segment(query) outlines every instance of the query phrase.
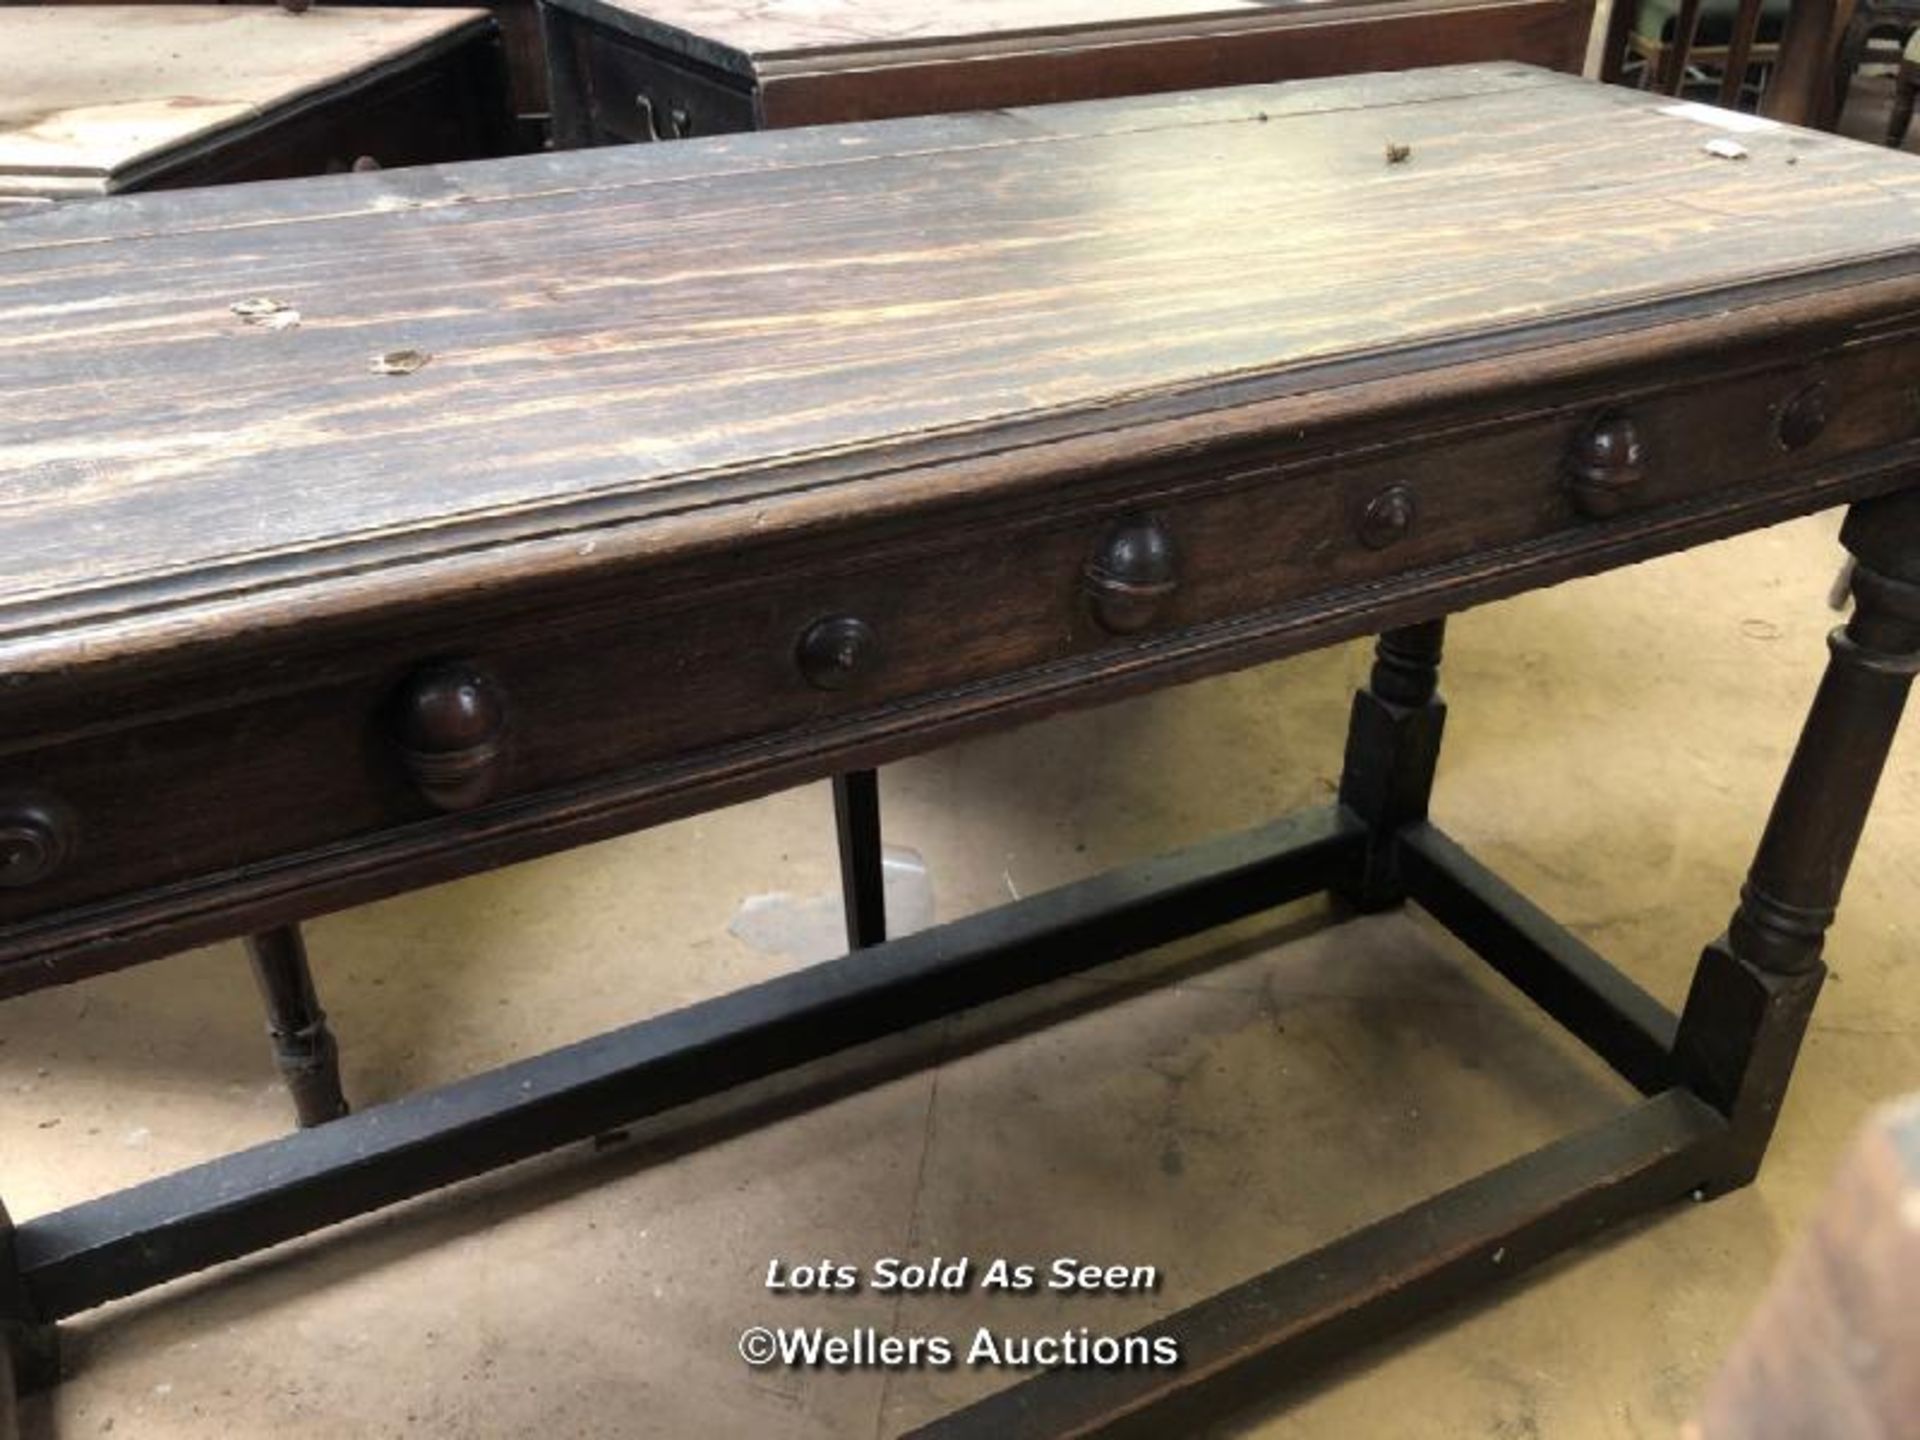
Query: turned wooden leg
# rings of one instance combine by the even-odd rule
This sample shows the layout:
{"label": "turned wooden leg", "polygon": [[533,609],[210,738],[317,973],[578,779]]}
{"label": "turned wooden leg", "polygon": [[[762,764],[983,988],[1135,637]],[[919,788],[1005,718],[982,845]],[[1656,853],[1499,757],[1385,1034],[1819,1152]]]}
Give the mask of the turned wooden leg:
{"label": "turned wooden leg", "polygon": [[300,1126],[314,1126],[348,1113],[339,1078],[337,1047],[318,999],[299,927],[285,926],[251,936],[245,941],[251,964],[265,1004],[274,1057],[294,1102]]}
{"label": "turned wooden leg", "polygon": [[12,1223],[4,1205],[0,1203],[0,1440],[18,1440],[17,1400],[19,1395],[52,1386],[59,1373],[58,1336],[54,1325],[41,1319],[29,1298],[21,1276],[14,1247]]}
{"label": "turned wooden leg", "polygon": [[1363,874],[1342,894],[1360,910],[1371,911],[1393,908],[1405,896],[1399,873],[1395,835],[1403,826],[1426,819],[1445,719],[1445,704],[1436,691],[1444,638],[1444,618],[1386,632],[1379,637],[1368,687],[1354,695],[1339,795],[1342,805],[1366,822],[1372,833]]}
{"label": "turned wooden leg", "polygon": [[1825,968],[1820,954],[1920,659],[1920,490],[1856,504],[1843,527],[1842,541],[1855,557],[1853,616],[1830,640],[1831,658],[1787,771],[1729,929],[1702,956],[1682,1015],[1675,1051],[1679,1079],[1732,1121],[1726,1170],[1717,1183],[1726,1188],[1751,1180],[1769,1140]]}
{"label": "turned wooden leg", "polygon": [[843,896],[849,949],[855,950],[882,943],[886,938],[884,875],[877,772],[869,769],[837,774],[832,781]]}
{"label": "turned wooden leg", "polygon": [[1891,148],[1901,148],[1904,144],[1914,116],[1916,96],[1920,96],[1920,67],[1903,62],[1900,70],[1890,114],[1885,143]]}

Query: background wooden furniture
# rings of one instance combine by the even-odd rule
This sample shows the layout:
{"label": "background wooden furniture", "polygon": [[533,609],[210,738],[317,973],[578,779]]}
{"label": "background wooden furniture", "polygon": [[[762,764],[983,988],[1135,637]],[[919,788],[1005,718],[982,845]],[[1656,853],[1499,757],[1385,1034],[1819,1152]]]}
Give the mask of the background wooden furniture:
{"label": "background wooden furniture", "polygon": [[1891,36],[1901,51],[1920,27],[1920,0],[1855,0],[1851,17],[1845,28],[1838,50],[1833,115],[1836,122],[1844,110],[1855,72],[1866,55],[1869,44],[1875,36]]}
{"label": "background wooden furniture", "polygon": [[[513,153],[526,153],[542,148],[549,107],[544,46],[536,0],[483,0],[499,27],[504,56],[510,105],[519,123]],[[368,3],[383,7],[412,6],[439,8],[448,0],[325,0],[328,4],[352,6]]]}
{"label": "background wooden furniture", "polygon": [[[535,0],[483,0],[498,25],[505,55],[511,100],[519,124],[513,153],[525,153],[542,147],[547,116],[545,60]],[[324,0],[328,6],[356,6],[369,3],[378,8],[417,6],[445,8],[450,0]],[[198,3],[280,5],[284,0],[198,0]],[[98,5],[103,0],[26,0],[30,3],[58,5]],[[131,0],[131,3],[177,3],[177,0]],[[305,0],[292,0],[292,8],[298,8]]]}
{"label": "background wooden furniture", "polygon": [[1893,148],[1902,148],[1912,123],[1916,99],[1920,94],[1920,36],[1909,40],[1903,54],[1897,77],[1894,100],[1890,112],[1886,143]]}
{"label": "background wooden furniture", "polygon": [[[894,759],[965,735],[1374,633],[1382,639],[1353,713],[1337,804],[899,939],[57,1212],[0,1222],[0,1323],[18,1368],[44,1372],[60,1318],[566,1142],[1302,896],[1331,891],[1362,910],[1418,903],[1619,1074],[1621,1109],[1601,1122],[1160,1321],[1185,1368],[1054,1373],[981,1403],[942,1431],[1004,1437],[1127,1427],[1166,1435],[1655,1206],[1744,1184],[1761,1161],[1823,973],[1821,947],[1920,657],[1919,170],[1906,156],[1779,127],[1748,135],[1737,165],[1705,152],[1716,127],[1652,97],[1504,64],[559,155],[53,208],[0,229],[1,393],[33,401],[0,408],[0,529],[16,562],[0,578],[0,977],[72,978]],[[1464,608],[1845,503],[1855,596],[1735,911],[1675,1015],[1464,852],[1427,818],[1445,713],[1437,688],[1445,617]],[[240,324],[229,297],[278,295],[321,322],[274,334]]]}
{"label": "background wooden furniture", "polygon": [[[1776,60],[1760,107],[1765,114],[1788,123],[1830,128],[1837,122],[1837,84],[1840,52],[1855,10],[1855,0],[1791,0],[1783,23]],[[1640,8],[1633,0],[1618,0],[1610,11],[1602,47],[1600,77],[1611,83],[1619,83]],[[1722,103],[1730,103],[1738,87],[1738,75],[1744,68],[1737,55],[1729,55],[1723,77]],[[1681,0],[1676,33],[1691,34],[1687,16],[1704,8],[1703,0]],[[1757,0],[1737,0],[1741,13],[1757,8]],[[1685,66],[1685,55],[1663,57],[1668,65]],[[1736,18],[1735,33],[1743,32],[1746,26]]]}
{"label": "background wooden furniture", "polygon": [[1910,130],[1915,106],[1916,95],[1920,95],[1920,59],[1911,40],[1899,66],[1894,99],[1890,112],[1886,143],[1893,148],[1902,148]]}
{"label": "background wooden furniture", "polygon": [[1635,7],[1622,0],[1622,11],[1632,16],[1627,49],[1642,60],[1641,85],[1672,95],[1680,94],[1689,65],[1702,64],[1720,69],[1719,103],[1730,107],[1738,101],[1749,66],[1775,62],[1790,0],[1641,0]]}
{"label": "background wooden furniture", "polygon": [[1516,59],[1576,73],[1583,63],[1593,12],[1593,0],[1318,0],[985,0],[962,6],[927,6],[911,0],[838,0],[802,10],[749,0],[541,0],[549,54],[553,135],[557,148],[1054,102],[1492,59]]}
{"label": "background wooden furniture", "polygon": [[505,153],[511,147],[497,31],[483,10],[316,9],[295,16],[275,6],[101,5],[0,7],[0,194],[54,198],[325,173],[363,165],[406,165]]}

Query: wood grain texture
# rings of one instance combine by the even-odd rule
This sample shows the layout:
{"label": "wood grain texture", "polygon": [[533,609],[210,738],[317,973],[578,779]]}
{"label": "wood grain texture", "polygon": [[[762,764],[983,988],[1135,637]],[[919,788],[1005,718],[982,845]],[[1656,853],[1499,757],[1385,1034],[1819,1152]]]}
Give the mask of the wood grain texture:
{"label": "wood grain texture", "polygon": [[284,115],[342,85],[418,61],[485,25],[485,11],[470,9],[316,9],[294,16],[276,6],[94,5],[82,7],[0,7],[0,193],[62,195],[107,193],[143,164],[277,114]]}
{"label": "wood grain texture", "polygon": [[769,125],[819,124],[970,109],[1028,106],[1066,101],[1496,61],[1515,61],[1578,74],[1591,18],[1590,0],[1497,0],[1492,5],[1446,0],[1395,0],[1391,3],[1350,8],[1297,6],[1277,24],[1270,10],[1257,19],[1146,37],[1075,36],[1065,44],[1032,50],[1019,40],[1003,41],[974,56],[908,48],[869,58],[837,53],[763,62],[759,102]]}
{"label": "wood grain texture", "polygon": [[702,36],[743,56],[787,55],[825,49],[863,49],[947,43],[965,37],[1003,36],[1027,38],[1141,22],[1186,24],[1229,17],[1245,19],[1271,9],[1255,0],[975,0],[964,7],[930,7],[907,0],[822,0],[799,7],[766,0],[612,0],[618,7],[663,30]]}
{"label": "wood grain texture", "polygon": [[[747,140],[392,179],[365,176],[305,195],[198,196],[80,219],[25,217],[0,230],[0,489],[15,564],[0,582],[0,628],[19,635],[37,601],[124,606],[134,588],[175,580],[232,594],[272,570],[352,568],[374,543],[402,536],[411,560],[467,548],[506,520],[529,532],[589,528],[611,503],[684,513],[774,493],[795,461],[856,454],[873,471],[932,436],[970,435],[973,450],[1018,446],[1024,427],[1078,413],[1111,431],[1155,397],[1312,390],[1315,368],[1364,356],[1403,373],[1433,365],[1436,342],[1524,350],[1542,322],[1593,316],[1620,330],[1649,323],[1671,302],[1908,253],[1920,178],[1910,158],[1783,131],[1751,137],[1752,160],[1734,165],[1702,153],[1703,128],[1635,96],[1497,68],[940,121],[801,137],[770,148]],[[298,307],[302,325],[282,334],[243,326],[228,306],[256,294]],[[430,365],[401,378],[370,374],[372,357],[403,348],[431,353]],[[1388,139],[1414,146],[1412,164],[1383,164]]]}
{"label": "wood grain texture", "polygon": [[[73,820],[58,866],[0,895],[0,993],[584,842],[1035,717],[1385,629],[1908,483],[1920,461],[1920,272],[1910,234],[1916,173],[1909,158],[1782,129],[1755,134],[1738,165],[1701,151],[1711,130],[1639,96],[1506,66],[825,130],[101,202],[0,227],[0,532],[19,559],[0,583],[0,802]],[[504,723],[483,744],[487,787],[468,809],[434,804],[443,774],[400,724],[409,685],[448,666],[487,677]],[[1143,628],[1099,624],[1087,576],[1115,532],[1164,533],[1173,560]],[[1596,516],[1567,477],[1603,418],[1626,414],[1646,455],[1620,506]],[[800,640],[835,615],[863,622],[881,658],[841,688],[808,680]],[[298,329],[243,326],[229,305],[254,294],[299,308]],[[372,374],[369,358],[402,349],[432,356],[411,374]],[[1388,495],[1400,520],[1386,533],[1368,519]]]}
{"label": "wood grain texture", "polygon": [[[642,0],[543,0],[555,142],[561,147],[1036,105],[1307,78],[1505,60],[1579,73],[1591,28],[1593,0],[1283,0],[1254,4],[1083,0],[941,8],[862,0],[822,7],[652,5]],[[636,99],[652,114],[636,125]]]}
{"label": "wood grain texture", "polygon": [[[746,77],[786,70],[871,67],[912,54],[919,59],[1065,50],[1084,42],[1112,45],[1178,37],[1296,31],[1350,21],[1378,23],[1458,9],[1447,0],[988,0],[952,7],[927,6],[908,0],[829,0],[798,7],[760,0],[560,0],[560,8],[600,19],[694,61]],[[1563,10],[1591,15],[1591,4],[1567,4]]]}

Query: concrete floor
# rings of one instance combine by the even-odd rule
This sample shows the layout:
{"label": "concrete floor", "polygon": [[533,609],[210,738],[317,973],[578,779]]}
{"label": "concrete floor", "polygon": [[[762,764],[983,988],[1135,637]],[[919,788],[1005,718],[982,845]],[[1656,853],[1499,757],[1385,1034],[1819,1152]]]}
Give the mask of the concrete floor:
{"label": "concrete floor", "polygon": [[[953,1024],[926,1038],[945,1063],[686,1154],[666,1127],[561,1155],[87,1317],[71,1326],[71,1379],[27,1411],[31,1435],[264,1436],[300,1424],[330,1435],[878,1435],[1003,1383],[996,1372],[801,1374],[748,1371],[734,1341],[747,1324],[871,1324],[898,1331],[1134,1325],[1604,1112],[1621,1092],[1422,918],[1391,916],[1329,929],[1316,902],[1158,961],[1173,983],[1143,990],[1147,967],[1050,991],[1059,1026]],[[1454,624],[1446,675],[1453,706],[1437,811],[1458,837],[1674,1004],[1698,946],[1722,924],[1822,661],[1837,520],[1829,515],[1466,615]],[[1830,947],[1835,966],[1764,1176],[1750,1191],[1671,1214],[1382,1355],[1255,1427],[1262,1436],[1671,1435],[1818,1194],[1848,1136],[1874,1102],[1920,1086],[1920,1004],[1912,898],[1920,881],[1920,727],[1909,727],[1892,764]],[[833,877],[825,792],[817,788],[317,922],[310,937],[356,1101],[367,1104],[786,969],[794,960],[730,933],[747,898],[786,891],[800,920],[829,911]],[[923,856],[944,918],[1328,796],[1347,698],[1367,662],[1358,645],[968,745],[884,773],[890,839]],[[10,1207],[30,1215],[279,1133],[286,1122],[238,948],[223,946],[0,1006],[0,1143]],[[866,1261],[888,1255],[1038,1258],[1066,1254],[1162,1267],[1159,1293],[1101,1301],[769,1296],[761,1286],[769,1259]],[[1110,1008],[1073,1013],[1114,984],[1130,992]]]}
{"label": "concrete floor", "polygon": [[[981,1322],[1023,1333],[1136,1325],[1607,1111],[1622,1092],[1422,917],[1390,916],[1330,928],[1314,902],[1099,978],[1059,985],[1019,1011],[938,1027],[902,1049],[940,1063],[697,1149],[673,1123],[558,1155],[86,1317],[70,1326],[68,1382],[26,1409],[29,1436],[498,1436],[885,1436],[1009,1381],[1004,1372],[755,1372],[734,1354],[744,1326],[814,1324],[967,1335]],[[1436,814],[1461,840],[1672,1004],[1700,946],[1724,921],[1823,660],[1838,519],[1829,515],[1472,613],[1454,623],[1445,675],[1453,709]],[[1829,947],[1834,969],[1761,1181],[1711,1205],[1679,1209],[1357,1365],[1247,1428],[1262,1437],[1671,1436],[1870,1107],[1920,1084],[1920,725],[1898,745]],[[833,865],[825,790],[816,788],[316,922],[309,935],[354,1100],[364,1106],[782,971],[831,944]],[[981,741],[884,772],[888,838],[925,864],[933,914],[946,919],[1329,796],[1350,692],[1366,669],[1357,645]],[[26,1217],[281,1133],[287,1122],[238,946],[223,946],[0,1006],[0,1153],[9,1208]],[[768,1260],[866,1262],[885,1255],[1095,1259],[1161,1267],[1159,1292],[1106,1299],[768,1295]],[[902,900],[927,900],[909,868]]]}

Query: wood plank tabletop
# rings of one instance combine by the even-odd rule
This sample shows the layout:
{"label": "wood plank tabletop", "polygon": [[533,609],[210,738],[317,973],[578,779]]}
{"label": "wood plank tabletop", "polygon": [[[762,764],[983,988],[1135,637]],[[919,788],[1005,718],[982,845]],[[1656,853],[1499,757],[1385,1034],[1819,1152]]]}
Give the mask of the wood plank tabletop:
{"label": "wood plank tabletop", "polygon": [[1452,0],[972,0],[964,5],[932,6],[916,0],[549,0],[558,8],[595,18],[676,52],[742,75],[786,61],[824,62],[839,54],[854,64],[878,54],[955,49],[973,53],[992,45],[1041,47],[1099,33],[1102,40],[1208,34],[1245,28],[1289,27],[1368,18],[1411,18]]}
{"label": "wood plank tabletop", "polygon": [[1212,21],[1405,7],[1406,0],[975,0],[963,6],[931,6],[911,0],[639,0],[568,0],[564,8],[618,13],[636,33],[651,34],[668,45],[727,68],[750,70],[752,62],[842,50],[892,49],[1003,37],[1057,35],[1073,31],[1128,26],[1187,26]]}
{"label": "wood plank tabletop", "polygon": [[111,188],[115,177],[140,162],[378,71],[486,21],[483,9],[316,8],[295,16],[276,5],[200,5],[0,6],[0,193],[61,195],[99,193]]}
{"label": "wood plank tabletop", "polygon": [[[1328,390],[1366,375],[1422,373],[1481,356],[1761,302],[1783,283],[1833,287],[1920,261],[1920,159],[1513,65],[1492,65],[713,140],[110,200],[0,220],[0,627],[15,637],[188,596],[238,596],[296,570],[307,577],[487,548],[516,537],[570,535],[590,551],[597,526],[705,512],[746,531],[781,523],[778,498],[863,476],[907,474],[929,454],[998,455],[1070,433],[1111,436],[1146,417]],[[250,299],[285,307],[299,323],[252,323],[231,308]],[[1717,138],[1738,139],[1744,159],[1708,153]]]}

